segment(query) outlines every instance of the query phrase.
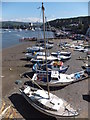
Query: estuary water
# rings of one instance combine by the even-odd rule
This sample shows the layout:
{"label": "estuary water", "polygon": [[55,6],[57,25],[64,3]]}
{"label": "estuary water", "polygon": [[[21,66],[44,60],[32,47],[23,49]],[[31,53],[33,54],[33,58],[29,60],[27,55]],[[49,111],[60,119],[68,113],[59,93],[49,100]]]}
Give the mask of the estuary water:
{"label": "estuary water", "polygon": [[[26,30],[28,31],[24,30],[20,31],[21,30],[13,30],[9,29],[11,30],[2,30],[0,33],[1,35],[2,33],[2,41],[1,39],[2,43],[2,49],[5,48],[11,47],[18,44],[20,44],[22,43],[18,40],[24,37],[29,37],[33,38],[31,37],[43,38],[43,31],[40,30],[39,32],[38,30],[36,31]],[[46,38],[53,38],[54,36],[53,32],[47,31],[46,32]]]}

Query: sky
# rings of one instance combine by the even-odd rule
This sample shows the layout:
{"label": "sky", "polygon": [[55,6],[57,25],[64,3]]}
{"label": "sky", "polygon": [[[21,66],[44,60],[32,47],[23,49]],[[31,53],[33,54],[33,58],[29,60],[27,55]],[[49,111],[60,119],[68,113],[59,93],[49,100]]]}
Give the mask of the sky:
{"label": "sky", "polygon": [[[37,9],[41,7],[41,2],[2,2],[2,20],[5,21],[14,21],[31,22],[41,22],[42,14],[41,9]],[[45,11],[45,16],[47,17],[47,21],[57,19],[64,18],[68,18],[82,16],[87,16],[88,14],[88,2],[46,2],[44,3]]]}

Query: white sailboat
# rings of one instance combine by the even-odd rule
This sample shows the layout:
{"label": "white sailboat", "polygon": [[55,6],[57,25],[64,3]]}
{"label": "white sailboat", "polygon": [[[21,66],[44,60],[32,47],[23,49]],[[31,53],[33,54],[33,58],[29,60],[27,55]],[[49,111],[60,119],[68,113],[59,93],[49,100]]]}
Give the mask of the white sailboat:
{"label": "white sailboat", "polygon": [[78,115],[78,112],[72,108],[70,104],[63,99],[58,97],[55,95],[51,93],[50,92],[48,97],[48,92],[44,90],[38,89],[37,90],[32,88],[29,86],[23,86],[20,90],[20,91],[24,97],[34,108],[43,113],[47,115],[49,115],[55,117],[74,117]]}
{"label": "white sailboat", "polygon": [[[27,76],[29,79],[39,87],[39,89],[36,89],[32,87],[25,85],[21,88],[20,89],[21,94],[22,94],[27,101],[36,109],[41,112],[48,115],[56,117],[74,117],[78,115],[79,113],[71,107],[71,105],[67,102],[61,98],[60,98],[53,94],[49,92],[48,75],[48,70],[47,72],[47,76],[46,74],[47,82],[47,86],[48,92],[44,90],[34,81]],[[44,15],[44,7],[42,2],[43,19],[44,29],[44,41],[45,39],[45,30]],[[46,58],[46,70],[47,68],[47,56],[45,56]],[[45,54],[46,52],[46,45],[45,47]]]}
{"label": "white sailboat", "polygon": [[33,29],[32,27],[31,31],[35,31],[34,27]]}

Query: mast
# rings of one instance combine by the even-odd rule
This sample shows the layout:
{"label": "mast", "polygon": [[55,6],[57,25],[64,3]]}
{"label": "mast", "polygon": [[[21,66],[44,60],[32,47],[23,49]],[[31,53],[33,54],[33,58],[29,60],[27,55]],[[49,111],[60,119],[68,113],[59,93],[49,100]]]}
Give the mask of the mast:
{"label": "mast", "polygon": [[42,3],[42,7],[43,17],[43,25],[44,35],[45,47],[45,53],[46,65],[46,70],[47,82],[48,95],[48,98],[50,98],[49,91],[49,86],[48,75],[47,62],[46,47],[46,43],[45,32],[45,20],[44,11],[45,9],[43,5],[43,1]]}
{"label": "mast", "polygon": [[[47,17],[45,17],[46,27],[46,32],[47,34]],[[48,36],[47,38],[47,45],[48,43]],[[49,54],[49,50],[48,48],[48,52]],[[45,35],[49,36],[48,35],[48,34]]]}

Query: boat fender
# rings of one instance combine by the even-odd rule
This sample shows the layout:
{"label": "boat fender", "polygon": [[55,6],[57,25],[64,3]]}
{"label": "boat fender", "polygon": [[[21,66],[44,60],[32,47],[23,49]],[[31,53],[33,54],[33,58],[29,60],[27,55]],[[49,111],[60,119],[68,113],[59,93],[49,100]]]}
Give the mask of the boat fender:
{"label": "boat fender", "polygon": [[80,74],[78,73],[76,73],[75,76],[76,79],[79,79],[80,78]]}

